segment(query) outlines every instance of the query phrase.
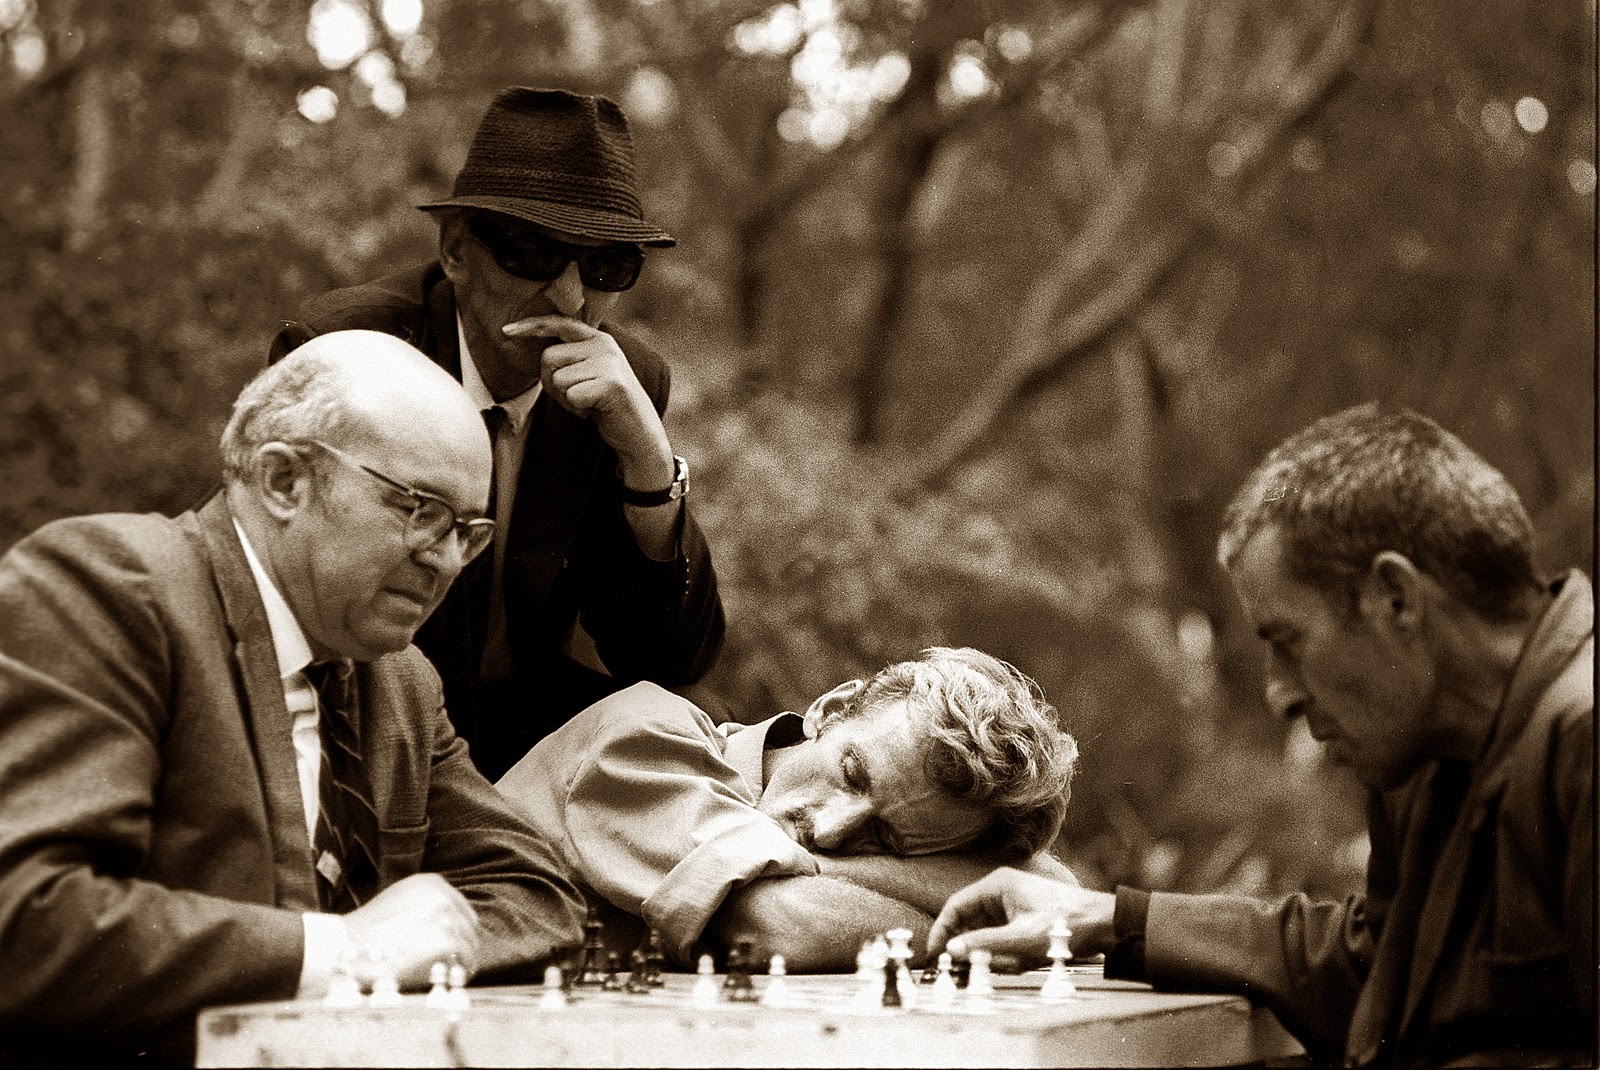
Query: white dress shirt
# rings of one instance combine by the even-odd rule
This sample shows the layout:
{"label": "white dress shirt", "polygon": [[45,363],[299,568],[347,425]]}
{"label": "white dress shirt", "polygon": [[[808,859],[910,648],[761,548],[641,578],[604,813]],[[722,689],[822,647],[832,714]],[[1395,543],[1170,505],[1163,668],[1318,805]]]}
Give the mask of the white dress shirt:
{"label": "white dress shirt", "polygon": [[470,351],[458,313],[457,328],[461,359],[462,385],[471,400],[481,411],[497,405],[507,413],[507,419],[492,444],[494,452],[496,533],[493,546],[493,576],[483,658],[480,670],[482,677],[489,680],[502,679],[511,675],[513,668],[508,642],[501,581],[506,541],[515,493],[531,421],[531,412],[541,392],[542,383],[538,382],[521,394],[501,402],[495,400],[485,384]]}
{"label": "white dress shirt", "polygon": [[[234,525],[265,609],[287,707],[293,718],[292,741],[308,838],[314,845],[319,806],[319,784],[321,755],[318,700],[305,670],[313,660],[308,640],[290,608],[259,561],[245,532],[235,519]],[[350,947],[350,938],[342,916],[308,912],[302,914],[305,938],[299,996],[319,995],[324,990],[340,954]]]}

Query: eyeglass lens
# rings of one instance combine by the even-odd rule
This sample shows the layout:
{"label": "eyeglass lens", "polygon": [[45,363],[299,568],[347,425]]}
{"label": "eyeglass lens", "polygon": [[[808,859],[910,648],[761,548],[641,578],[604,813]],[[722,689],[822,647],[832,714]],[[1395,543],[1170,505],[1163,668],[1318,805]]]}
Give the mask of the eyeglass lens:
{"label": "eyeglass lens", "polygon": [[470,560],[483,550],[493,538],[494,530],[492,523],[459,520],[450,506],[440,500],[420,498],[408,519],[406,537],[408,546],[413,550],[433,545],[454,529],[460,541],[463,558]]}
{"label": "eyeglass lens", "polygon": [[583,285],[604,292],[616,292],[628,289],[636,282],[642,266],[643,255],[638,249],[624,246],[579,246],[567,244],[530,231],[522,231],[514,235],[481,221],[471,223],[471,232],[491,253],[501,268],[512,275],[532,281],[549,281],[559,277],[569,263],[576,261]]}

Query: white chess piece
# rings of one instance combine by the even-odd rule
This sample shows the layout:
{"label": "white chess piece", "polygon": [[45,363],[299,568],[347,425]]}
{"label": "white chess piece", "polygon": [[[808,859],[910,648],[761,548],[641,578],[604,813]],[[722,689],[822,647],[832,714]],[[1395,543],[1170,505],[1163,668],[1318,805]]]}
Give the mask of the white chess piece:
{"label": "white chess piece", "polygon": [[538,1006],[541,1011],[563,1010],[569,1005],[563,985],[562,973],[559,966],[550,965],[545,968],[543,980],[543,988]]}
{"label": "white chess piece", "polygon": [[367,958],[369,976],[373,977],[369,1004],[379,1007],[400,1006],[403,1002],[398,981],[393,965],[387,955],[375,954]]}
{"label": "white chess piece", "polygon": [[1066,960],[1071,957],[1069,941],[1071,932],[1063,918],[1057,918],[1049,933],[1050,941],[1047,953],[1051,960],[1050,970],[1040,989],[1039,996],[1041,1000],[1052,1003],[1065,1002],[1076,996],[1076,988],[1066,966]]}
{"label": "white chess piece", "polygon": [[760,1004],[770,1007],[783,1008],[794,1006],[794,995],[786,976],[786,960],[782,954],[772,956],[769,963],[768,980],[760,998]]}
{"label": "white chess piece", "polygon": [[430,989],[425,998],[425,1006],[447,1009],[449,1005],[450,997],[447,985],[448,975],[448,969],[445,963],[441,961],[434,963],[430,970]]}
{"label": "white chess piece", "polygon": [[714,1007],[719,1000],[719,987],[715,978],[715,969],[712,957],[708,954],[701,954],[697,966],[697,977],[690,994],[690,1004],[697,1008],[706,1009]]}
{"label": "white chess piece", "polygon": [[348,961],[345,956],[341,955],[335,965],[334,971],[329,977],[325,994],[322,1002],[325,1006],[337,1008],[349,1008],[361,1006],[364,1000],[361,984],[351,972]]}
{"label": "white chess piece", "polygon": [[446,996],[448,1009],[455,1011],[462,1011],[470,1008],[470,997],[466,988],[467,978],[465,968],[460,962],[450,964],[448,971],[448,986]]}
{"label": "white chess piece", "polygon": [[951,1007],[955,1002],[958,990],[952,972],[953,960],[949,952],[941,952],[938,959],[936,978],[931,988],[929,1000],[931,1006],[936,1009],[945,1009]]}
{"label": "white chess piece", "polygon": [[972,1013],[991,1013],[995,1010],[993,985],[990,971],[992,955],[987,949],[978,948],[971,951],[969,957],[970,969],[965,1009]]}

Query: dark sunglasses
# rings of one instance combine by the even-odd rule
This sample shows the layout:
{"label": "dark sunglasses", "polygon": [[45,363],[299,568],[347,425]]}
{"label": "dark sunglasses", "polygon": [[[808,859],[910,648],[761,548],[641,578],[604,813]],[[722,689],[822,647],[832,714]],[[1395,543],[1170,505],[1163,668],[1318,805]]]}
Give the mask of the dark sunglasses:
{"label": "dark sunglasses", "polygon": [[644,259],[643,252],[635,247],[623,245],[586,246],[573,245],[527,230],[520,230],[515,234],[481,219],[473,219],[467,226],[473,237],[488,250],[502,270],[516,277],[532,281],[545,282],[559,278],[569,263],[576,262],[583,285],[596,291],[617,292],[627,290],[637,281]]}

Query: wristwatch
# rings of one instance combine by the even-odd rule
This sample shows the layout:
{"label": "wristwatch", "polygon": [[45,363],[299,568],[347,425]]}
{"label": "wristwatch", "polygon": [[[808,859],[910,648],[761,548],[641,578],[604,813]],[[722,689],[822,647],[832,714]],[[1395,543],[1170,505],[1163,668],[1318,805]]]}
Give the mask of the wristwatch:
{"label": "wristwatch", "polygon": [[640,507],[652,507],[666,504],[687,496],[690,484],[688,462],[681,456],[674,455],[675,466],[674,479],[670,485],[664,489],[649,491],[642,491],[630,488],[624,484],[621,491],[623,502]]}

